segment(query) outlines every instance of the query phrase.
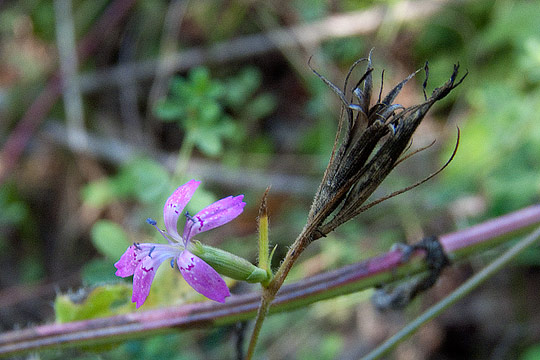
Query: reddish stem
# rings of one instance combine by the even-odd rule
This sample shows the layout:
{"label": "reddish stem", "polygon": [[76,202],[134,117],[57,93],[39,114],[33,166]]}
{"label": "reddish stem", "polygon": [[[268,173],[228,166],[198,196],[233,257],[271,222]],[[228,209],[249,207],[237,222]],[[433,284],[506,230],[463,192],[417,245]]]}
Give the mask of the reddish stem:
{"label": "reddish stem", "polygon": [[[255,317],[260,301],[260,292],[253,292],[245,295],[234,296],[224,304],[208,302],[137,312],[104,318],[73,322],[72,323],[43,325],[28,329],[11,331],[0,335],[0,355],[10,355],[20,352],[26,352],[47,347],[86,345],[94,343],[103,343],[128,338],[148,336],[153,333],[198,327],[218,326]],[[281,288],[272,304],[269,312],[278,312],[298,308],[317,301],[360,290],[387,281],[397,279],[399,270],[409,263],[403,263],[401,253],[396,250],[371,259],[307,278],[295,283],[286,285]],[[467,229],[440,236],[440,240],[451,256],[499,237],[511,235],[540,223],[540,205],[536,205],[493,219]],[[418,261],[421,255],[417,254],[408,262]],[[415,271],[422,271],[426,267],[418,267]],[[413,275],[408,270],[407,275]]]}

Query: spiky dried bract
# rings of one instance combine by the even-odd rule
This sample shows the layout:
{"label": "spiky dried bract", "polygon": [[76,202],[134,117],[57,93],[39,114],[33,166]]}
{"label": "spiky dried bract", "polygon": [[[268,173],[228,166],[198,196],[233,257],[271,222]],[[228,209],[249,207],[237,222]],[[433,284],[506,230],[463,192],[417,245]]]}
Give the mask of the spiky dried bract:
{"label": "spiky dried bract", "polygon": [[[373,85],[371,52],[367,60],[367,69],[361,79],[351,91],[351,101],[347,100],[347,83],[353,70],[360,61],[353,64],[346,79],[343,91],[318,73],[314,71],[342,100],[347,124],[343,127],[343,117],[339,126],[333,153],[315,197],[309,215],[308,224],[317,229],[313,239],[319,238],[360,213],[363,204],[394,168],[410,142],[413,134],[433,104],[447,95],[462,82],[466,75],[456,82],[459,65],[455,65],[450,79],[442,86],[434,90],[430,97],[420,104],[405,108],[401,104],[392,104],[403,87],[418,71],[414,72],[391,90],[382,100],[380,94],[376,103],[370,107]],[[334,211],[333,219],[327,220]],[[426,63],[426,77],[428,72]]]}

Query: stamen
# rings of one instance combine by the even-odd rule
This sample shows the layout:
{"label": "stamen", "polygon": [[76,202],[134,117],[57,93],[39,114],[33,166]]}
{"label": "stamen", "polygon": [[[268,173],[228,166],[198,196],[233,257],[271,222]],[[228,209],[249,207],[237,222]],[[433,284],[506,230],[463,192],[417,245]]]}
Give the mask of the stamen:
{"label": "stamen", "polygon": [[184,216],[189,220],[193,222],[195,222],[195,221],[194,217],[190,215],[188,211],[187,210]]}
{"label": "stamen", "polygon": [[169,244],[174,244],[178,242],[171,240],[171,237],[170,239],[169,234],[162,230],[157,226],[157,222],[153,219],[151,218],[149,218],[145,221],[149,224],[155,227],[162,236],[166,239]]}
{"label": "stamen", "polygon": [[175,269],[174,268],[174,258],[171,258],[170,264],[171,268]]}
{"label": "stamen", "polygon": [[153,257],[151,255],[152,253],[155,249],[157,247],[153,246],[149,252],[148,256],[151,258]]}
{"label": "stamen", "polygon": [[142,250],[141,246],[140,248],[140,243],[138,243],[134,242],[133,245],[137,250]]}

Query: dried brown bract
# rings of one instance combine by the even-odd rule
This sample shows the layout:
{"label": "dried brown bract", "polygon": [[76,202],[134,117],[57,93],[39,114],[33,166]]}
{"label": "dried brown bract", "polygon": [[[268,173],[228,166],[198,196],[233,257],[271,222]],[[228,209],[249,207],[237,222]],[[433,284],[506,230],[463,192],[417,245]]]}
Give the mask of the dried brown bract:
{"label": "dried brown bract", "polygon": [[[316,231],[312,239],[319,238],[332,231],[337,227],[356,216],[366,208],[363,204],[397,164],[408,145],[414,132],[432,105],[443,98],[462,82],[466,75],[456,82],[459,65],[455,65],[450,79],[442,86],[434,90],[429,98],[425,94],[425,99],[423,103],[406,108],[393,102],[403,87],[419,70],[409,76],[391,90],[385,97],[381,100],[382,84],[376,104],[371,105],[373,82],[371,53],[367,59],[360,59],[353,64],[346,78],[343,90],[337,87],[316,71],[312,69],[341,99],[344,115],[339,124],[333,152],[321,183],[315,196],[308,218],[308,226]],[[367,69],[361,78],[351,91],[350,99],[347,99],[347,83],[354,68],[363,61],[367,61]],[[424,95],[428,74],[428,67],[426,62],[425,70]],[[327,220],[333,212],[333,218]]]}

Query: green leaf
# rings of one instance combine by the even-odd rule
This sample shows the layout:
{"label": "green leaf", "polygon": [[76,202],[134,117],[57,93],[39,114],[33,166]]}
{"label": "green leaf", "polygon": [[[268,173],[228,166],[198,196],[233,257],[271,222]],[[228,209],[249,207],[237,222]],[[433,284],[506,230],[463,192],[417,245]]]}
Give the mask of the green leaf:
{"label": "green leaf", "polygon": [[535,360],[540,359],[540,344],[536,344],[527,348],[524,352],[519,359],[522,360]]}
{"label": "green leaf", "polygon": [[276,98],[271,94],[261,94],[254,99],[246,103],[245,109],[243,113],[248,119],[252,121],[260,119],[266,117],[272,113],[276,107],[277,103]]}
{"label": "green leaf", "polygon": [[119,257],[114,260],[100,258],[96,258],[89,261],[85,263],[82,269],[81,274],[82,281],[85,286],[95,286],[102,285],[105,283],[112,283],[117,282],[121,279],[115,275],[116,269],[114,266],[114,263],[119,260]]}
{"label": "green leaf", "polygon": [[217,132],[208,130],[207,132],[199,131],[197,135],[201,136],[195,136],[195,144],[200,151],[206,155],[211,157],[215,157],[221,154],[222,150],[222,143],[219,135]]}
{"label": "green leaf", "polygon": [[54,303],[55,314],[57,322],[62,323],[108,316],[127,312],[135,306],[130,303],[132,289],[130,285],[122,283],[111,285],[106,285],[97,287],[87,292],[83,290],[76,294],[66,294],[57,296]]}
{"label": "green leaf", "polygon": [[82,189],[81,194],[84,203],[91,206],[99,209],[103,208],[109,204],[116,199],[115,195],[114,186],[110,179],[102,179],[95,181],[88,184]]}
{"label": "green leaf", "polygon": [[192,84],[194,92],[198,95],[205,93],[209,87],[211,82],[209,70],[205,67],[198,67],[191,70],[188,76]]}
{"label": "green leaf", "polygon": [[99,252],[111,260],[117,261],[126,250],[130,243],[126,234],[122,228],[117,224],[109,220],[100,220],[95,223],[91,231],[91,239],[93,244]]}
{"label": "green leaf", "polygon": [[162,199],[163,194],[168,192],[169,184],[169,174],[162,165],[151,159],[142,158],[133,161],[126,166],[123,171],[122,181],[132,188],[134,196],[143,203],[153,203]]}
{"label": "green leaf", "polygon": [[10,225],[21,226],[28,216],[29,211],[25,203],[21,201],[13,183],[9,183],[0,188],[0,226]]}
{"label": "green leaf", "polygon": [[170,85],[171,93],[172,97],[180,98],[180,99],[189,94],[188,89],[189,85],[184,78],[180,77],[175,77],[171,80]]}
{"label": "green leaf", "polygon": [[182,106],[178,103],[173,101],[165,100],[160,100],[156,105],[154,109],[155,115],[163,121],[167,122],[176,121],[180,119],[185,116],[185,112]]}
{"label": "green leaf", "polygon": [[223,113],[223,110],[219,104],[215,102],[209,102],[204,105],[206,106],[201,106],[199,113],[200,119],[205,125],[210,126],[214,126],[219,120]]}
{"label": "green leaf", "polygon": [[202,209],[212,203],[218,200],[214,194],[202,186],[199,186],[197,190],[196,195],[188,202],[187,208],[190,213],[195,214]]}
{"label": "green leaf", "polygon": [[478,43],[480,50],[498,48],[502,48],[506,45],[520,47],[531,35],[538,36],[540,29],[540,23],[537,16],[540,9],[538,2],[517,2],[507,1],[501,3],[499,8],[493,14],[493,19],[486,31],[480,35],[482,35]]}
{"label": "green leaf", "polygon": [[238,76],[227,80],[226,85],[225,97],[224,99],[229,106],[236,110],[241,110],[240,107],[246,104],[260,85],[262,76],[257,68],[250,67],[243,70]]}

